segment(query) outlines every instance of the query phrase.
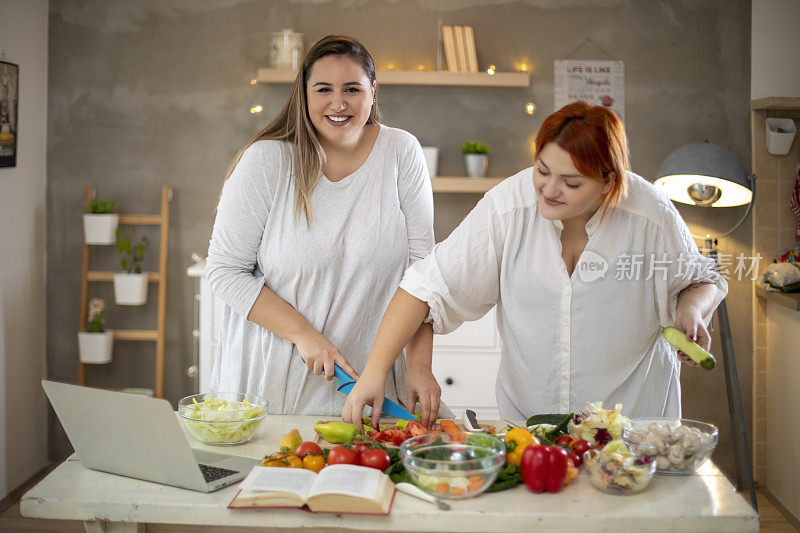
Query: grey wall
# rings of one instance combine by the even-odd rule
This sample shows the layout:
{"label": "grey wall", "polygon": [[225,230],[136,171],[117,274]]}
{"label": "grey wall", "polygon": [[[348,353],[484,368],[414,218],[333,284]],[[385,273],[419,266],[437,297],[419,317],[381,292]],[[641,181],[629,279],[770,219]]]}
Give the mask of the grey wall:
{"label": "grey wall", "polygon": [[[236,149],[281,107],[289,86],[248,84],[258,66],[265,66],[267,33],[288,27],[305,34],[307,46],[328,33],[351,34],[365,43],[381,69],[391,62],[400,70],[435,64],[436,20],[474,26],[480,65],[492,63],[505,72],[524,60],[532,67],[531,86],[526,89],[380,87],[379,100],[386,123],[412,131],[426,145],[440,146],[440,174],[463,175],[458,145],[466,138],[477,138],[492,146],[489,174],[503,177],[530,165],[530,144],[538,125],[553,108],[553,60],[565,58],[588,37],[625,65],[627,127],[634,171],[651,178],[665,156],[677,147],[706,138],[730,149],[749,165],[750,2],[698,0],[668,1],[599,0],[459,1],[448,0],[392,1],[348,0],[195,2],[191,1],[51,1],[50,34],[48,309],[48,364],[51,377],[75,380],[81,246],[80,217],[84,185],[94,182],[100,193],[120,201],[124,212],[155,212],[160,184],[170,184],[175,191],[170,246],[166,396],[173,401],[192,390],[183,372],[191,358],[193,283],[183,274],[193,251],[206,252],[218,192],[227,166]],[[113,366],[88,369],[88,382],[96,386],[149,385],[153,348],[131,343],[116,343]],[[721,371],[706,375],[688,369],[684,381],[685,415],[721,423],[724,439],[726,411]],[[436,237],[442,239],[479,199],[472,195],[439,195],[436,199]],[[734,340],[741,348],[750,347],[750,289],[733,287],[732,319],[738,326]],[[107,323],[133,327],[153,327],[156,306],[150,303],[144,312],[111,307]],[[740,211],[699,213],[686,209],[687,221],[721,233]],[[748,225],[722,245],[750,253]],[[576,59],[604,59],[604,52],[588,46],[569,56]],[[56,456],[64,454],[65,443],[55,428],[51,451]],[[721,444],[717,458],[730,470],[729,442]],[[527,100],[539,106],[533,118],[522,111]],[[112,299],[106,287],[92,286],[93,294]],[[265,105],[261,116],[248,113],[253,102]],[[748,391],[751,377],[746,368],[739,372]],[[113,266],[114,256],[107,254],[96,263]]]}

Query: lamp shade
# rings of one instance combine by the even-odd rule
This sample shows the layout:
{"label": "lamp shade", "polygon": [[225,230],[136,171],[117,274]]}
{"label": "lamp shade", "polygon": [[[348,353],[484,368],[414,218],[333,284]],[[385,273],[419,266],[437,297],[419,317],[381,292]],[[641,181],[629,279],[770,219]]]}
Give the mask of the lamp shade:
{"label": "lamp shade", "polygon": [[692,205],[720,207],[729,207],[747,204],[752,200],[752,177],[742,162],[731,152],[717,145],[705,142],[686,145],[672,152],[664,161],[658,170],[654,185],[675,201]]}

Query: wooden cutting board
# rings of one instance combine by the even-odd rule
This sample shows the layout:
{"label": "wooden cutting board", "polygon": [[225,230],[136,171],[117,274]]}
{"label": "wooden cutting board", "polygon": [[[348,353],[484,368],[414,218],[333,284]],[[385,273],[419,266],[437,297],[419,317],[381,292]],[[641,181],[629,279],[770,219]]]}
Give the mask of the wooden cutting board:
{"label": "wooden cutting board", "polygon": [[[315,435],[314,443],[315,441],[321,448],[326,449],[324,448],[330,449],[336,446],[339,446],[340,444],[331,443],[320,436],[321,435],[316,434]],[[488,430],[491,429],[496,429],[495,426],[487,424],[480,424],[480,428],[481,427]],[[388,448],[393,448],[397,449],[400,447],[389,443],[381,443]],[[466,431],[462,423],[457,423],[458,429],[462,431]]]}

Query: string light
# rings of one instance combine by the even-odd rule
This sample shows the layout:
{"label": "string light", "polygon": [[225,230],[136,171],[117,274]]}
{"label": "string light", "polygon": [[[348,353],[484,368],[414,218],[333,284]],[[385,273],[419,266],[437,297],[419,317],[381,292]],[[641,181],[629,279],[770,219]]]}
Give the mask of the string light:
{"label": "string light", "polygon": [[496,68],[495,65],[490,65],[487,69],[487,73],[490,75],[494,75],[495,73]]}
{"label": "string light", "polygon": [[389,63],[386,68],[387,71],[394,71],[395,69],[395,65],[391,63]]}
{"label": "string light", "polygon": [[519,72],[523,72],[524,73],[528,72],[528,66],[526,63],[522,63],[519,67],[518,70]]}
{"label": "string light", "polygon": [[529,102],[525,104],[525,109],[527,113],[527,114],[532,115],[535,113],[536,107],[534,103],[530,102]]}
{"label": "string light", "polygon": [[260,104],[256,104],[250,108],[250,113],[253,114],[259,113],[262,112],[263,108]]}
{"label": "string light", "polygon": [[421,64],[417,66],[417,71],[426,71],[426,69],[425,65]]}
{"label": "string light", "polygon": [[255,78],[250,80],[250,85],[256,85],[257,81]]}

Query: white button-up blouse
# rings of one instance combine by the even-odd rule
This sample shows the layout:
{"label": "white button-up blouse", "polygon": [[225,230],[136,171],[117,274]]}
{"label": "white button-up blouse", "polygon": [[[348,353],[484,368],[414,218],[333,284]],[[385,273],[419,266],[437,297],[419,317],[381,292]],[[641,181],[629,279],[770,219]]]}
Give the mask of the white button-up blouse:
{"label": "white button-up blouse", "polygon": [[561,222],[548,220],[539,215],[531,167],[509,178],[490,190],[447,239],[436,245],[432,254],[407,269],[400,287],[430,305],[428,319],[437,334],[450,333],[463,322],[478,319],[496,305],[502,352],[495,388],[499,412],[504,419],[520,420],[535,413],[579,411],[586,402],[622,403],[627,417],[679,417],[681,413],[679,376],[680,364],[675,352],[660,334],[661,328],[674,324],[678,293],[693,282],[709,282],[717,285],[716,307],[727,294],[727,283],[715,269],[714,261],[700,254],[687,228],[671,201],[640,176],[628,172],[628,192],[617,207],[602,217],[602,208],[585,224],[589,240],[570,277],[561,255]]}

